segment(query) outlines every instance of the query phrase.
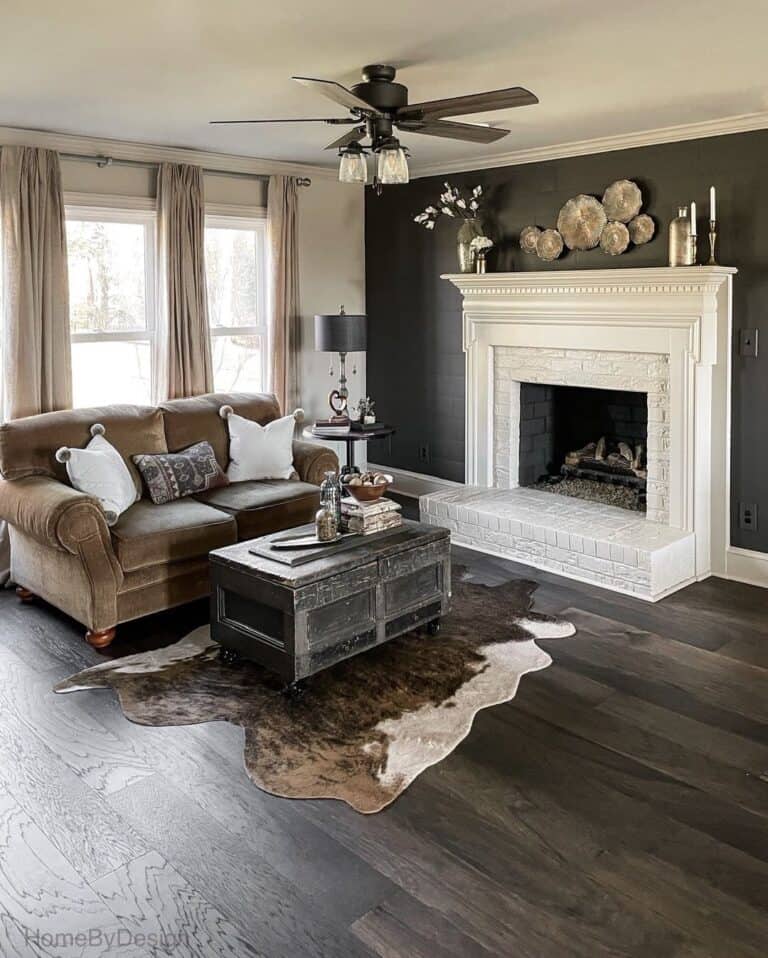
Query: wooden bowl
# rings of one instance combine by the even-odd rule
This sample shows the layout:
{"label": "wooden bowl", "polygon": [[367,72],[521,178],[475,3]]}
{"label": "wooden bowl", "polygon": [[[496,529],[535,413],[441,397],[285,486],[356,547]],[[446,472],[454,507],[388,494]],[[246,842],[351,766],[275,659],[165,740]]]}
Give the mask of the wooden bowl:
{"label": "wooden bowl", "polygon": [[377,484],[355,485],[345,484],[343,488],[347,492],[359,502],[374,502],[383,496],[392,483],[388,481]]}

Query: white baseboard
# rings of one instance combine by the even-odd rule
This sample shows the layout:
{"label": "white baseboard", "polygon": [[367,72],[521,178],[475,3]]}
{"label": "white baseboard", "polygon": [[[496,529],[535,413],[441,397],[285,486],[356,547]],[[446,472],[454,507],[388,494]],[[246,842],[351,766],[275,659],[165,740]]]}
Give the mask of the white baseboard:
{"label": "white baseboard", "polygon": [[429,493],[449,490],[455,488],[460,488],[463,484],[437,477],[368,462],[368,470],[387,473],[393,476],[394,482],[391,490],[398,494],[409,497],[416,498]]}
{"label": "white baseboard", "polygon": [[726,578],[765,588],[768,588],[768,554],[728,545],[726,552]]}

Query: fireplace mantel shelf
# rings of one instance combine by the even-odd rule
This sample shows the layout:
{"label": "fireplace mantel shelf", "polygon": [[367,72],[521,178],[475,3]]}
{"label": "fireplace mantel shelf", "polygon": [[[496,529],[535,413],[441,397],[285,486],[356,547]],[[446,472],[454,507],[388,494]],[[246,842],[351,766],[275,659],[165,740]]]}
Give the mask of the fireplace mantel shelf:
{"label": "fireplace mantel shelf", "polygon": [[713,292],[717,290],[725,278],[736,273],[736,267],[710,266],[531,271],[476,274],[443,274],[441,278],[450,281],[465,294],[484,295],[514,294],[518,292],[542,294],[549,293],[672,293],[678,292],[683,294]]}

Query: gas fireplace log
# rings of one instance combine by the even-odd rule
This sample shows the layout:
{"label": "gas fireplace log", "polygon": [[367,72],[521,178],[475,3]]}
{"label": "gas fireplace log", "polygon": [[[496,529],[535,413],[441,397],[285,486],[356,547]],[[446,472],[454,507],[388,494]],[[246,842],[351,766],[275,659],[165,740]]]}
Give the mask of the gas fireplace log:
{"label": "gas fireplace log", "polygon": [[595,457],[596,460],[601,460],[605,459],[606,453],[606,449],[607,445],[605,436],[601,437],[596,446]]}
{"label": "gas fireplace log", "polygon": [[570,451],[565,455],[563,469],[574,470],[590,470],[604,476],[612,473],[618,476],[630,477],[634,476],[644,481],[648,475],[645,466],[645,452],[643,444],[637,443],[634,450],[626,441],[617,442],[618,450],[607,452],[607,440],[603,435],[598,442],[591,442],[579,449]]}
{"label": "gas fireplace log", "polygon": [[596,453],[596,443],[592,442],[579,449],[567,453],[564,460],[567,465],[578,465],[584,459],[588,459],[597,458]]}
{"label": "gas fireplace log", "polygon": [[633,472],[631,461],[626,458],[622,453],[614,452],[607,455],[604,461],[606,465],[618,471],[628,473]]}

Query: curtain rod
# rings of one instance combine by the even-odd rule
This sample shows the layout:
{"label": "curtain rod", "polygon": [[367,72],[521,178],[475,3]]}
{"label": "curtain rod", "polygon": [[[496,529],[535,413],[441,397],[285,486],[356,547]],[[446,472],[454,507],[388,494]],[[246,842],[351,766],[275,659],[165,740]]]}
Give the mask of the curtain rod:
{"label": "curtain rod", "polygon": [[[149,169],[157,168],[160,164],[156,162],[138,160],[114,158],[106,155],[92,155],[68,153],[60,153],[60,158],[66,160],[93,162],[100,168],[116,165],[139,167]],[[268,183],[269,175],[239,171],[230,171],[215,169],[203,168],[203,174],[252,179]],[[297,186],[310,187],[312,180],[307,177],[296,177]]]}

